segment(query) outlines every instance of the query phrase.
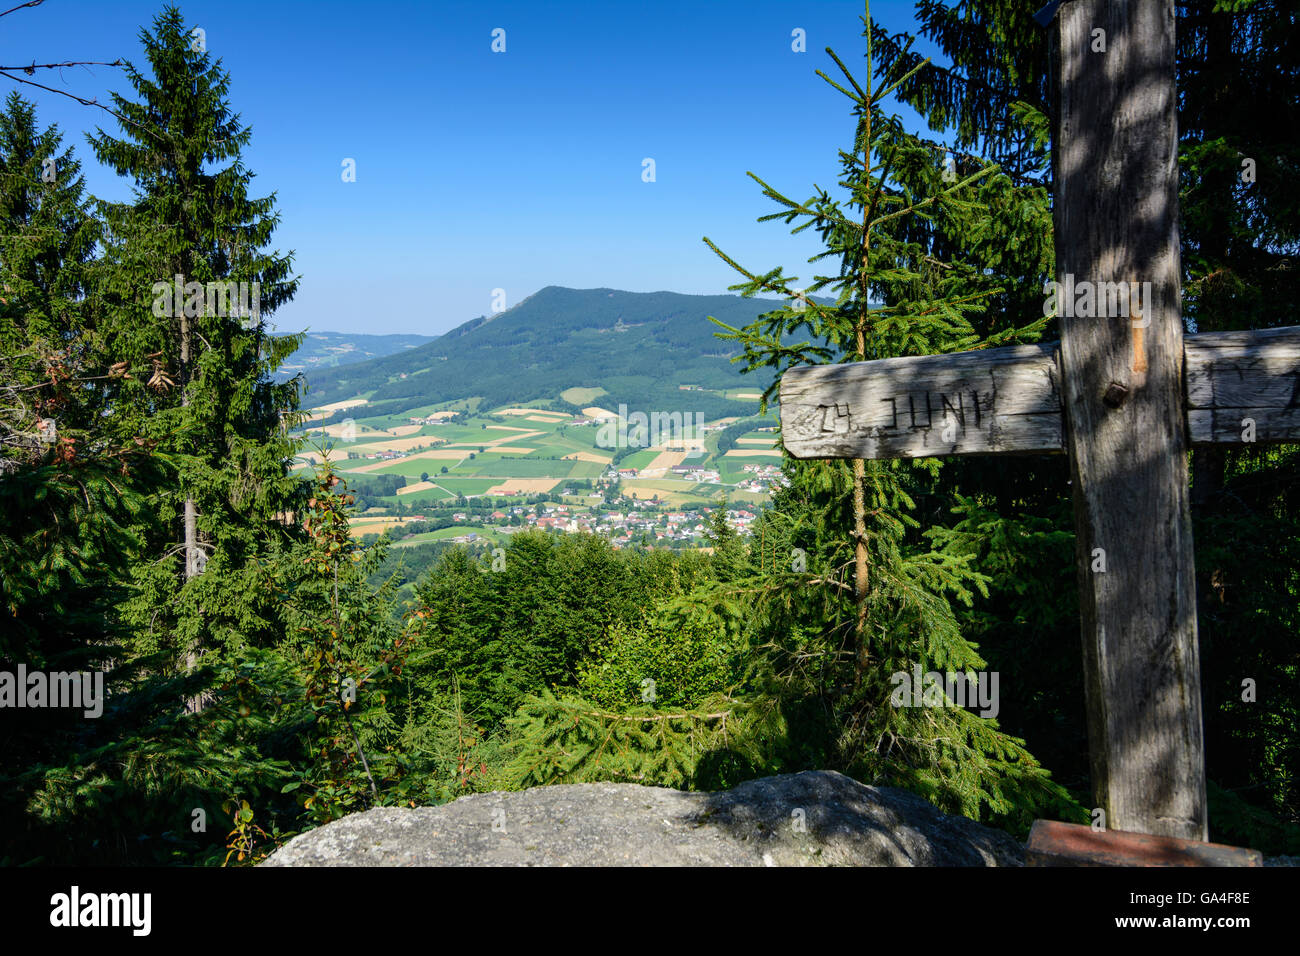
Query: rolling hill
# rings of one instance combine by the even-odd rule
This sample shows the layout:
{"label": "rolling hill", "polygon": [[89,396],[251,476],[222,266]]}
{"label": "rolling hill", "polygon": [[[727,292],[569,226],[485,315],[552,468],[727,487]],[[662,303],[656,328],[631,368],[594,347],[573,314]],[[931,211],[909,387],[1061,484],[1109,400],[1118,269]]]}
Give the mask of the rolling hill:
{"label": "rolling hill", "polygon": [[[714,337],[717,327],[706,319],[711,315],[732,326],[744,326],[775,306],[775,300],[724,295],[700,296],[667,292],[633,293],[609,289],[578,290],[552,286],[543,289],[500,314],[472,319],[431,342],[368,361],[306,371],[310,389],[305,403],[315,407],[358,397],[367,397],[372,414],[398,414],[410,409],[479,395],[490,407],[545,399],[558,401],[565,390],[605,393],[598,400],[604,406],[704,412],[709,417],[752,414],[756,404],[751,398],[735,401],[734,390],[742,385],[746,394],[762,391],[771,380],[743,375],[731,359],[737,347]],[[688,384],[707,391],[685,391]],[[730,397],[717,393],[733,389]]]}
{"label": "rolling hill", "polygon": [[306,334],[303,343],[280,370],[277,379],[283,381],[299,372],[308,373],[322,369],[384,357],[434,341],[436,336],[408,334],[377,335],[311,331]]}

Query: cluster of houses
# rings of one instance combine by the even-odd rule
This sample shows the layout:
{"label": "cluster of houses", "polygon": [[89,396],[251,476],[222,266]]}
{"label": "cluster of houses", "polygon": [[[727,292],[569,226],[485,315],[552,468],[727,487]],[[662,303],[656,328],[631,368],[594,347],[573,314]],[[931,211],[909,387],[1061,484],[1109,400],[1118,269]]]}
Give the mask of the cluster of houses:
{"label": "cluster of houses", "polygon": [[744,491],[760,493],[767,493],[773,486],[782,487],[788,483],[779,466],[767,464],[748,464],[742,467],[744,472],[753,474],[753,477],[744,479],[738,483],[738,488]]}
{"label": "cluster of houses", "polygon": [[[719,470],[698,464],[690,464],[682,463],[671,467],[668,471],[672,476],[685,480],[710,483],[721,483],[721,475]],[[635,479],[641,476],[640,470],[635,468],[611,468],[606,471],[605,477],[611,479]],[[649,472],[646,477],[659,476],[661,471]]]}
{"label": "cluster of houses", "polygon": [[[660,512],[647,502],[637,502],[629,511],[589,512],[563,505],[546,505],[539,516],[534,509],[518,506],[492,512],[485,521],[498,525],[503,533],[532,528],[572,533],[585,532],[600,535],[611,540],[616,548],[632,543],[638,543],[647,535],[655,542],[669,543],[673,542],[688,543],[701,537],[707,527],[713,509],[688,512]],[[727,510],[727,521],[738,533],[746,534],[758,514],[742,508]],[[476,532],[450,539],[458,543],[471,543],[479,538]],[[456,511],[451,518],[458,523],[470,520],[470,514]],[[521,524],[517,526],[506,524],[515,515],[520,516]]]}
{"label": "cluster of houses", "polygon": [[698,482],[721,483],[721,476],[720,471],[714,468],[709,468],[702,465],[682,463],[671,467],[672,474],[685,480],[689,480]]}

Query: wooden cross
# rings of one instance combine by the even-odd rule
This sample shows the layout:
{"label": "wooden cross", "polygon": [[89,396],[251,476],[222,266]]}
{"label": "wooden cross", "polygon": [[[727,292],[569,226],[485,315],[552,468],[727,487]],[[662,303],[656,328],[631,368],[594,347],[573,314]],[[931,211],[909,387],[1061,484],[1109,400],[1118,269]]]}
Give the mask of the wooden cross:
{"label": "wooden cross", "polygon": [[1300,327],[1183,336],[1181,316],[1173,0],[1074,0],[1061,6],[1054,29],[1058,82],[1053,150],[1055,178],[1054,210],[1060,343],[791,369],[782,377],[780,414],[785,448],[796,458],[909,458],[954,455],[1068,452],[1075,509],[1087,713],[1094,792],[1109,828],[1202,841],[1208,839],[1192,542],[1187,477],[1189,445],[1300,441]]}

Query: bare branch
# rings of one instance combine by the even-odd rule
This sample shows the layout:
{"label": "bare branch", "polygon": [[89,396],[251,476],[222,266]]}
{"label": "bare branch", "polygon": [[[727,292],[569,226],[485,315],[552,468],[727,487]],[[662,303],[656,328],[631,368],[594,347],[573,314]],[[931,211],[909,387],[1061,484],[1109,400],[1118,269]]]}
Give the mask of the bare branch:
{"label": "bare branch", "polygon": [[0,70],[24,70],[29,76],[37,69],[54,69],[68,67],[101,65],[105,66],[120,67],[125,64],[119,59],[111,62],[105,61],[66,61],[57,63],[41,64],[33,63],[29,65],[11,66],[0,66]]}
{"label": "bare branch", "polygon": [[[0,67],[0,75],[22,84],[29,85],[70,98],[83,105],[98,107],[124,123],[138,128],[157,138],[162,139],[155,131],[126,117],[95,99],[87,99],[78,95],[14,75],[13,70],[22,70],[30,74],[38,66],[34,65],[30,67]],[[45,66],[102,65],[121,66],[120,60],[101,65],[94,61],[71,61],[63,64],[50,64]]]}
{"label": "bare branch", "polygon": [[44,2],[44,0],[28,0],[30,1],[0,13],[0,18],[21,9],[38,6]]}

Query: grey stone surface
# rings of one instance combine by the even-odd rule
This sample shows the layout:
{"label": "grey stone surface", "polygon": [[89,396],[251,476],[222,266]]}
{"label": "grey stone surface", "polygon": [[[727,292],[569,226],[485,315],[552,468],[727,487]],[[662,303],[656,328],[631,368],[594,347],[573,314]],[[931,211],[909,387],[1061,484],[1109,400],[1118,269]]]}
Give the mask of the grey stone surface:
{"label": "grey stone surface", "polygon": [[296,837],[265,860],[263,866],[833,866],[1022,866],[1024,849],[1010,835],[940,811],[914,794],[892,788],[866,786],[836,772],[816,771],[770,777],[747,782],[727,791],[696,793],[630,784],[555,785],[516,792],[496,792],[467,796],[437,808],[378,808],[346,817]]}

